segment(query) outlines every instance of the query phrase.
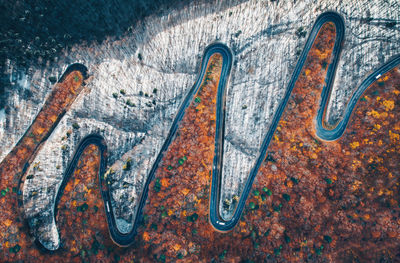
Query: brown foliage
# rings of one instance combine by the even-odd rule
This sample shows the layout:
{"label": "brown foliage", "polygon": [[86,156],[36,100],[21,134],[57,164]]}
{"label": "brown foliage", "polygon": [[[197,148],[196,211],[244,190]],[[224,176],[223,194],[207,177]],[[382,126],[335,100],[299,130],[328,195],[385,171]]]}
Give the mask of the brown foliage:
{"label": "brown foliage", "polygon": [[[322,29],[311,51],[269,148],[268,157],[258,174],[241,221],[231,232],[223,234],[213,230],[208,221],[209,198],[211,178],[211,168],[214,151],[216,93],[221,69],[221,56],[215,55],[206,70],[211,72],[210,79],[204,82],[182,121],[176,137],[165,156],[154,181],[150,186],[149,199],[144,212],[144,223],[139,229],[134,248],[118,249],[108,243],[103,207],[97,184],[98,150],[94,147],[87,149],[87,155],[83,155],[81,161],[62,198],[57,216],[64,248],[52,255],[40,254],[29,242],[21,228],[16,229],[23,252],[6,254],[9,260],[22,259],[80,260],[127,261],[138,260],[142,262],[163,261],[172,262],[203,262],[218,261],[237,262],[246,260],[261,261],[267,259],[292,262],[317,261],[361,261],[398,260],[400,228],[399,201],[399,144],[400,124],[397,117],[399,113],[400,75],[398,68],[385,75],[368,89],[356,107],[352,118],[344,135],[335,142],[320,141],[315,134],[313,124],[333,46],[335,30],[333,24],[327,24]],[[2,218],[0,238],[9,241],[10,235],[3,237],[15,224],[16,214],[6,214]],[[0,200],[2,209],[14,204],[7,196]],[[76,210],[86,203],[88,208],[84,212]],[[17,161],[16,157],[11,155],[7,162]],[[23,148],[19,154],[30,155]],[[31,141],[27,141],[27,145],[36,145]],[[96,205],[99,209],[93,212]]]}

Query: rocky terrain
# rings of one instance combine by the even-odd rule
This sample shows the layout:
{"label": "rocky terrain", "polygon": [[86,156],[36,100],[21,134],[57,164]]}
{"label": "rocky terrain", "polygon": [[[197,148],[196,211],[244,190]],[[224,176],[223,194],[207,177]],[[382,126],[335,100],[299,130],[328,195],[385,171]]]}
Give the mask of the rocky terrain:
{"label": "rocky terrain", "polygon": [[[328,0],[320,1],[249,1],[201,2],[167,8],[159,13],[150,15],[118,36],[108,36],[100,42],[74,43],[62,50],[55,62],[48,62],[46,66],[36,64],[28,65],[26,70],[10,57],[4,66],[4,81],[9,83],[3,92],[0,110],[0,161],[6,156],[28,128],[52,90],[52,82],[60,76],[69,64],[79,62],[87,66],[90,76],[84,89],[41,149],[28,173],[35,176],[23,187],[24,209],[28,217],[50,212],[65,169],[79,141],[90,133],[99,133],[107,139],[113,203],[120,231],[128,232],[135,214],[135,209],[146,177],[167,135],[175,114],[185,95],[194,83],[205,47],[215,41],[224,42],[233,50],[235,60],[227,90],[225,144],[221,202],[220,209],[223,216],[229,219],[233,210],[224,210],[222,201],[240,195],[243,185],[256,158],[259,147],[286,87],[310,29],[318,15],[325,11],[334,10],[344,17],[346,28],[346,37],[333,91],[328,105],[327,122],[333,124],[340,118],[348,99],[357,86],[370,71],[400,52],[400,4],[396,1],[345,1],[334,3]],[[132,169],[123,169],[129,160]],[[57,238],[54,231],[53,242]],[[70,131],[72,136],[65,136]]]}

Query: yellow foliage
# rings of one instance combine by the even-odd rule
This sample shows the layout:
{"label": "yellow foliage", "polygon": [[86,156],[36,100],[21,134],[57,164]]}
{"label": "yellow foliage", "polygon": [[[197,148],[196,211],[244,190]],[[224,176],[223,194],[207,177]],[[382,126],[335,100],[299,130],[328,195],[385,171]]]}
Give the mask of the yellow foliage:
{"label": "yellow foliage", "polygon": [[44,127],[37,127],[35,130],[35,134],[39,135],[43,134],[46,130]]}
{"label": "yellow foliage", "polygon": [[355,190],[359,189],[360,185],[362,184],[361,181],[355,180],[353,184],[352,183],[352,187],[353,191],[357,191]]}
{"label": "yellow foliage", "polygon": [[53,115],[48,118],[54,123],[57,119],[57,115]]}
{"label": "yellow foliage", "polygon": [[394,101],[392,100],[384,100],[382,103],[385,108],[386,111],[393,110],[394,108]]}
{"label": "yellow foliage", "polygon": [[189,189],[185,188],[180,191],[183,195],[187,195],[190,191]]}
{"label": "yellow foliage", "polygon": [[175,244],[173,247],[174,250],[177,251],[181,248],[181,245],[179,244]]}
{"label": "yellow foliage", "polygon": [[391,131],[390,129],[389,131],[389,136],[391,141],[394,142],[399,140],[400,135]]}
{"label": "yellow foliage", "polygon": [[352,142],[351,144],[350,142],[350,147],[353,149],[357,148],[357,146],[358,148],[360,144],[358,143],[360,142]]}
{"label": "yellow foliage", "polygon": [[380,129],[381,127],[382,126],[378,124],[374,124],[374,129],[372,130],[376,131]]}
{"label": "yellow foliage", "polygon": [[361,161],[357,160],[353,160],[352,167],[354,169],[355,169],[361,166]]}
{"label": "yellow foliage", "polygon": [[373,110],[369,112],[367,112],[368,117],[369,116],[371,116],[371,115],[375,118],[379,118],[380,116],[380,115],[377,111]]}
{"label": "yellow foliage", "polygon": [[197,109],[201,112],[205,107],[205,105],[201,104],[197,106]]}
{"label": "yellow foliage", "polygon": [[162,178],[161,181],[161,185],[164,187],[168,187],[170,183],[169,184],[169,179],[167,178]]}
{"label": "yellow foliage", "polygon": [[389,115],[387,114],[389,113],[385,112],[380,113],[374,110],[373,110],[369,112],[367,112],[368,117],[369,116],[371,116],[371,115],[375,118],[385,118]]}
{"label": "yellow foliage", "polygon": [[291,187],[292,189],[293,183],[292,181],[288,181],[287,184],[287,185],[290,189]]}
{"label": "yellow foliage", "polygon": [[393,195],[393,191],[391,190],[386,189],[385,194],[389,196],[392,196]]}
{"label": "yellow foliage", "polygon": [[144,232],[143,235],[143,241],[144,239],[147,243],[150,239],[150,237],[148,233],[148,232]]}
{"label": "yellow foliage", "polygon": [[242,221],[241,221],[240,224],[241,231],[242,233],[248,231],[245,229],[246,223]]}
{"label": "yellow foliage", "polygon": [[8,219],[7,219],[3,222],[5,226],[10,227],[10,226],[12,223],[12,221]]}
{"label": "yellow foliage", "polygon": [[69,90],[70,90],[71,93],[75,95],[76,93],[74,88],[76,88],[74,86],[70,86]]}
{"label": "yellow foliage", "polygon": [[64,190],[66,192],[70,192],[71,191],[73,187],[72,184],[67,184]]}

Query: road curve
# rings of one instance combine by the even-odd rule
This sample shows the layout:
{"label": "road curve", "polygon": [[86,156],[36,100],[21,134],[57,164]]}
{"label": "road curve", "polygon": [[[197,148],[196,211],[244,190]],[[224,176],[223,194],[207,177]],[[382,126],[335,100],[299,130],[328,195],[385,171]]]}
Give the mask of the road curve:
{"label": "road curve", "polygon": [[[216,42],[207,47],[204,53],[198,77],[194,85],[186,96],[179,108],[168,135],[151,169],[145,184],[138,204],[137,213],[135,217],[131,231],[127,234],[123,234],[117,230],[117,228],[110,225],[110,231],[112,239],[120,246],[128,246],[133,243],[137,228],[141,220],[143,209],[148,196],[149,185],[155,176],[155,173],[164,155],[172,141],[179,127],[180,122],[185,114],[185,111],[190,104],[202,83],[205,75],[207,66],[211,56],[218,53],[222,56],[223,61],[218,89],[217,116],[221,115],[224,116],[225,87],[229,76],[233,61],[233,55],[228,47],[222,43]],[[223,119],[217,119],[217,129],[223,128]],[[222,132],[221,136],[223,136],[223,129]]]}
{"label": "road curve", "polygon": [[[135,235],[141,219],[142,211],[146,202],[150,183],[154,179],[155,173],[165,153],[172,141],[179,127],[180,122],[185,114],[185,111],[190,104],[201,85],[203,81],[210,58],[216,53],[221,54],[223,61],[220,80],[218,88],[218,97],[217,114],[222,115],[224,102],[220,100],[225,98],[225,85],[230,73],[233,57],[229,48],[223,44],[216,42],[207,47],[204,53],[199,75],[194,85],[189,92],[180,106],[166,139],[151,169],[146,181],[138,204],[137,213],[133,222],[133,226],[129,232],[125,233],[119,231],[116,222],[112,207],[111,199],[111,195],[105,175],[107,164],[107,146],[103,137],[97,134],[93,134],[89,135],[83,139],[78,146],[64,174],[61,185],[57,192],[56,200],[54,204],[54,219],[56,213],[57,205],[64,191],[66,185],[78,162],[80,157],[88,145],[95,145],[99,148],[101,155],[99,174],[99,182],[101,186],[101,192],[104,203],[106,216],[110,235],[112,239],[117,245],[125,247],[131,245],[134,241]],[[223,121],[219,120],[220,122],[218,126],[223,128]]]}
{"label": "road curve", "polygon": [[57,213],[57,206],[60,199],[63,194],[65,187],[67,183],[74,171],[83,152],[89,145],[93,145],[97,146],[100,152],[99,182],[101,194],[103,199],[106,217],[109,228],[109,232],[112,239],[115,243],[121,246],[126,246],[130,244],[133,240],[135,232],[126,233],[126,234],[119,231],[116,222],[114,214],[112,210],[111,195],[107,178],[106,178],[105,174],[107,166],[107,147],[105,139],[101,136],[97,134],[91,134],[83,138],[75,151],[71,160],[64,174],[62,182],[60,188],[58,189],[56,199],[54,205],[54,217]]}
{"label": "road curve", "polygon": [[[343,44],[345,30],[343,18],[337,12],[327,12],[320,15],[313,26],[307,40],[293,73],[283,98],[278,107],[277,111],[274,116],[270,127],[262,143],[258,156],[245,184],[244,188],[233,215],[230,220],[225,220],[219,215],[220,192],[222,164],[224,113],[222,109],[224,98],[218,98],[217,124],[215,144],[215,154],[213,162],[213,172],[210,202],[210,222],[215,229],[223,232],[231,230],[238,222],[242,213],[256,175],[260,167],[266,156],[267,149],[289,99],[291,93],[304,65],[309,52],[321,28],[325,23],[332,22],[336,28],[336,35],[334,47],[332,53],[333,58],[328,68],[325,80],[326,85],[323,87],[320,105],[316,119],[316,133],[319,138],[325,140],[330,141],[338,139],[344,132],[354,108],[359,99],[364,92],[376,79],[396,66],[400,64],[400,54],[395,57],[376,70],[365,79],[352,96],[345,110],[344,116],[334,129],[329,130],[324,127],[323,122],[326,107],[334,81],[335,74]],[[220,91],[217,96],[220,96]]]}
{"label": "road curve", "polygon": [[128,233],[123,233],[118,230],[111,203],[111,196],[107,181],[104,177],[107,164],[107,148],[105,140],[100,135],[94,134],[85,137],[78,146],[65,172],[61,186],[57,193],[54,212],[68,180],[74,170],[81,155],[86,147],[91,144],[98,146],[101,153],[101,159],[99,173],[99,179],[110,235],[113,241],[120,246],[130,246],[133,242],[141,219],[144,206],[148,196],[149,185],[154,178],[158,167],[164,155],[175,136],[187,108],[202,84],[208,63],[212,55],[217,53],[221,55],[223,60],[221,73],[217,92],[215,150],[213,162],[209,217],[211,225],[217,230],[223,232],[231,230],[238,222],[242,213],[256,175],[265,157],[269,144],[285,108],[291,93],[304,65],[309,52],[322,26],[328,22],[334,23],[336,30],[336,37],[332,57],[332,62],[329,66],[325,80],[326,84],[322,91],[320,106],[316,118],[316,135],[323,140],[336,140],[343,134],[352,112],[357,102],[365,90],[381,75],[400,64],[400,55],[398,55],[375,71],[365,79],[352,96],[347,106],[343,119],[337,124],[335,128],[330,130],[323,126],[323,122],[326,106],[328,101],[341,51],[344,38],[344,20],[340,15],[334,12],[326,12],[319,16],[311,30],[302,53],[297,63],[287,88],[283,99],[280,103],[274,116],[270,127],[262,143],[259,154],[246,182],[233,216],[230,220],[224,220],[219,213],[223,156],[225,112],[225,101],[226,87],[232,66],[234,57],[230,49],[224,44],[217,42],[207,47],[204,53],[199,73],[196,81],[179,108],[168,135],[147,177],[138,205],[132,228]]}

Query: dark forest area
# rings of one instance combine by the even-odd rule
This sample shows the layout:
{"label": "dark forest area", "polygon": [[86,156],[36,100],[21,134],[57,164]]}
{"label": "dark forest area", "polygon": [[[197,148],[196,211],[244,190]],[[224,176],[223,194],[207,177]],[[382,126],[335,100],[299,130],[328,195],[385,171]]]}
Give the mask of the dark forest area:
{"label": "dark forest area", "polygon": [[136,0],[106,1],[102,0],[94,1],[82,1],[78,0],[62,1],[58,0],[54,1],[47,0],[43,1],[11,1],[1,0],[0,5],[1,14],[0,19],[1,24],[0,41],[0,53],[1,65],[7,57],[22,66],[40,61],[52,61],[62,49],[77,43],[85,42],[90,43],[94,41],[101,42],[108,36],[120,37],[146,16],[153,14],[161,14],[171,7],[178,7],[188,5],[192,1],[174,0]]}
{"label": "dark forest area", "polygon": [[72,0],[68,1],[54,0],[30,0],[14,1],[0,0],[0,22],[1,26],[0,37],[0,109],[5,107],[6,91],[10,89],[11,84],[4,67],[7,59],[22,69],[33,65],[43,67],[57,60],[63,50],[75,44],[84,43],[90,44],[94,42],[100,43],[108,37],[113,37],[117,39],[128,33],[140,21],[150,15],[160,15],[166,12],[171,8],[182,8],[188,5],[193,1],[175,0],[119,0],[107,1],[103,0],[89,1]]}

